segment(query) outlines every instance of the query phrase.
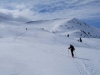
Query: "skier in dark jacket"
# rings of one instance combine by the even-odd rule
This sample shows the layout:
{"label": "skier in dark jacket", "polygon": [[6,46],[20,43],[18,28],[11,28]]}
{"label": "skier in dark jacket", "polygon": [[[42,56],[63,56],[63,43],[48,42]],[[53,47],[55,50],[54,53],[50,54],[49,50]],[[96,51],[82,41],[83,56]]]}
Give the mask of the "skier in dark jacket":
{"label": "skier in dark jacket", "polygon": [[75,50],[74,46],[70,44],[70,46],[71,47],[67,48],[71,50],[72,57],[74,57],[74,55],[73,51]]}

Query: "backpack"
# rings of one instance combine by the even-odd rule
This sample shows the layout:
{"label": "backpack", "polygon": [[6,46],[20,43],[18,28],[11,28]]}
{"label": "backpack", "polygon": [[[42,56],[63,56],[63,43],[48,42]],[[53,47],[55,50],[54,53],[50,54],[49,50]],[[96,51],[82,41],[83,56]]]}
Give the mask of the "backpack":
{"label": "backpack", "polygon": [[72,45],[73,50],[75,50],[74,46]]}

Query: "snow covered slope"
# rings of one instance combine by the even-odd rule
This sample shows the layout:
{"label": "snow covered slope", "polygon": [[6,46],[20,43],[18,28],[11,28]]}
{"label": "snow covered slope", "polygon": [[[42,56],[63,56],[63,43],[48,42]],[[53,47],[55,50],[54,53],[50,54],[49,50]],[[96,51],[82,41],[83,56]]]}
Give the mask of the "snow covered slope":
{"label": "snow covered slope", "polygon": [[[83,22],[79,21],[79,20],[75,18],[73,19],[59,19],[49,20],[33,21],[25,23],[10,21],[4,22],[6,21],[1,22],[0,25],[0,75],[100,75],[100,64],[99,66],[100,61],[99,56],[100,58],[100,43],[99,45],[100,39],[94,38],[91,37],[97,36],[98,38],[100,34],[99,35],[100,30],[94,27],[92,27]],[[70,50],[69,52],[68,48],[70,44],[72,44],[75,46],[75,50],[74,55],[75,53],[75,58],[72,58],[71,55]],[[82,37],[83,42],[78,42],[79,37]],[[69,37],[66,37],[67,34],[69,34]],[[86,37],[90,37],[90,38],[86,38]],[[82,35],[82,36],[80,35],[81,33]],[[84,37],[85,35],[85,39]]]}
{"label": "snow covered slope", "polygon": [[90,38],[88,37],[93,38],[100,38],[100,34],[98,33],[100,33],[100,29],[94,27],[87,24],[86,23],[79,20],[75,18],[71,19],[65,19],[67,18],[63,19],[59,19],[47,20],[33,21],[27,22],[28,24],[35,25],[38,27],[38,26],[45,29],[45,30],[55,33],[62,35],[66,35],[65,36],[69,34],[71,38],[72,37],[83,37]]}

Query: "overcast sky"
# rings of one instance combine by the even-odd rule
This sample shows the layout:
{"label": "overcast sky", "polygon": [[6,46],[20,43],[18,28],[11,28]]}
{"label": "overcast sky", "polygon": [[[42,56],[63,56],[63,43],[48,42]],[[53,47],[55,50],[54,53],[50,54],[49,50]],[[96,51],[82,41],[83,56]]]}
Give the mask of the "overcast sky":
{"label": "overcast sky", "polygon": [[78,18],[80,20],[84,21],[89,24],[94,25],[98,27],[99,27],[100,23],[100,0],[0,0],[0,15],[2,15],[17,19],[30,20],[34,20],[47,19],[62,18]]}

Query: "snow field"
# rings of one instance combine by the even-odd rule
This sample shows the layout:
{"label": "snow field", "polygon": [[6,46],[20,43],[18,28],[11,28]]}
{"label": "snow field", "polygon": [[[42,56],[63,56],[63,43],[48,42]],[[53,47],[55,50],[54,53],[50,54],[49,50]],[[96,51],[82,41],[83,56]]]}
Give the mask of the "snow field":
{"label": "snow field", "polygon": [[[80,35],[80,29],[87,30],[89,30],[87,32],[91,30],[91,28],[94,30],[93,35],[96,33],[96,36],[99,32],[99,30],[92,27],[86,29],[76,24],[77,23],[85,24],[82,22],[78,22],[74,19],[70,21],[67,20],[67,23],[65,19],[63,20],[55,20],[37,23],[27,24],[13,22],[1,23],[0,26],[0,75],[100,75],[100,58],[99,60],[100,54],[100,44],[99,46],[100,39],[90,37],[88,38],[82,38],[83,42],[82,43],[77,41],[79,39]],[[75,50],[74,55],[75,53],[75,58],[72,58],[71,55],[70,50],[69,52],[68,48],[70,44],[74,45],[75,46]],[[66,30],[65,24],[70,24],[67,26],[73,26],[74,23],[77,26],[74,26],[74,30],[72,29]],[[67,34],[70,33],[70,37],[66,37]],[[51,31],[55,31],[54,33]],[[97,33],[95,32],[98,31]],[[27,27],[27,31],[26,29]]]}

